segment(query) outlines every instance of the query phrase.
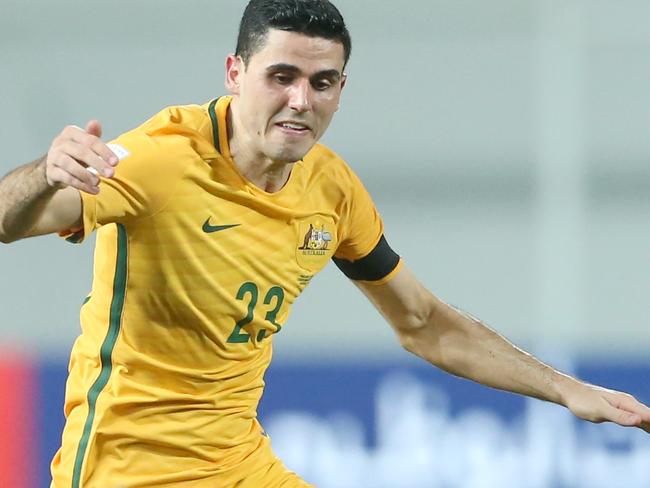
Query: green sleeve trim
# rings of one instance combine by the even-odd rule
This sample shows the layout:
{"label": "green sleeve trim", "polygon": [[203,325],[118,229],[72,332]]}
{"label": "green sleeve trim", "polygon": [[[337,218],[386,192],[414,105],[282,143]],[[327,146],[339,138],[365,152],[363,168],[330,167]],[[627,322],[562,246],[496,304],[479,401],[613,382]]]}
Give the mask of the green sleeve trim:
{"label": "green sleeve trim", "polygon": [[217,152],[221,153],[220,143],[219,138],[218,121],[215,109],[217,103],[219,99],[219,97],[210,103],[208,110],[211,120],[212,124],[214,145],[217,151]]}
{"label": "green sleeve trim", "polygon": [[118,233],[117,240],[117,252],[116,265],[113,288],[113,295],[110,308],[109,323],[108,331],[100,350],[101,369],[98,377],[90,389],[87,396],[88,408],[88,413],[78,448],[75,460],[72,481],[72,488],[80,488],[83,463],[88,447],[91,432],[96,410],[97,399],[109,380],[112,370],[112,353],[120,331],[124,304],[127,280],[128,246],[126,228],[121,224],[116,224]]}

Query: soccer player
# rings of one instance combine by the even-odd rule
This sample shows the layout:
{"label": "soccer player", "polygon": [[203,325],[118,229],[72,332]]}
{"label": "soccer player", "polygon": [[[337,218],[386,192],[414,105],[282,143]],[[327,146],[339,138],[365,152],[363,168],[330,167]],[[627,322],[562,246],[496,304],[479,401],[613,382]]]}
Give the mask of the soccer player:
{"label": "soccer player", "polygon": [[255,412],[264,386],[263,375],[271,359],[273,335],[281,331],[294,300],[330,259],[366,294],[395,330],[404,348],[446,371],[494,387],[558,403],[581,418],[595,422],[609,421],[650,431],[650,409],[627,394],[590,385],[556,371],[516,347],[481,322],[444,303],[423,287],[385,240],[383,224],[368,193],[346,163],[319,142],[338,107],[352,45],[340,12],[326,0],[251,0],[244,13],[235,54],[227,56],[225,84],[229,94],[201,105],[168,107],[137,128],[105,144],[98,121],[90,121],[84,129],[68,126],[55,138],[45,156],[10,173],[0,183],[0,238],[5,242],[56,231],[74,243],[97,230],[93,291],[81,311],[82,333],[72,349],[65,407],[66,421],[61,447],[52,463],[53,487],[149,487],[290,488],[310,486],[277,460]]}

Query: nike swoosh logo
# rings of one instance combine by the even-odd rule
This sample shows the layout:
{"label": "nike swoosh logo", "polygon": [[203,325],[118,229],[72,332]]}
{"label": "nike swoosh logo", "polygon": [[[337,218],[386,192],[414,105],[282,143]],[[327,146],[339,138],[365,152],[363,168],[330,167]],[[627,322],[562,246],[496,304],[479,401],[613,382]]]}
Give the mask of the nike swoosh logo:
{"label": "nike swoosh logo", "polygon": [[208,218],[203,225],[202,230],[206,233],[212,233],[228,229],[230,228],[239,226],[240,224],[218,225],[216,226],[210,225],[210,218]]}

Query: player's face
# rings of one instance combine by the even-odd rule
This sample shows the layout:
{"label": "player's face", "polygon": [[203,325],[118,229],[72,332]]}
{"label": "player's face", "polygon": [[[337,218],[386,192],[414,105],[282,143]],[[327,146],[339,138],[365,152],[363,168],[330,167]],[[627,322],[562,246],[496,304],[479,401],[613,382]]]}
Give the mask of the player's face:
{"label": "player's face", "polygon": [[233,120],[236,137],[258,156],[266,157],[274,161],[292,162],[302,159],[325,132],[339,104],[341,91],[345,83],[344,67],[344,50],[342,44],[332,40],[272,29],[268,32],[265,45],[250,57],[247,67],[239,57],[229,56],[226,63],[226,86],[234,96],[232,104]]}

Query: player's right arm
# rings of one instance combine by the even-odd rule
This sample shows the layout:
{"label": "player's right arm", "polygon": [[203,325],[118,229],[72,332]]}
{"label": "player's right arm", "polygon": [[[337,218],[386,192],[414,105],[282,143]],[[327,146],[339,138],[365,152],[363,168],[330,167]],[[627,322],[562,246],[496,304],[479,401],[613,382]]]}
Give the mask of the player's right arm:
{"label": "player's right arm", "polygon": [[99,180],[97,173],[109,178],[114,175],[114,167],[119,161],[115,155],[101,139],[101,125],[96,121],[90,121],[84,130],[75,126],[68,126],[54,139],[47,154],[33,162],[22,166],[7,174],[0,182],[0,242],[8,243],[27,237],[69,230],[81,226],[82,218],[82,207],[80,191],[96,195],[99,191]]}

